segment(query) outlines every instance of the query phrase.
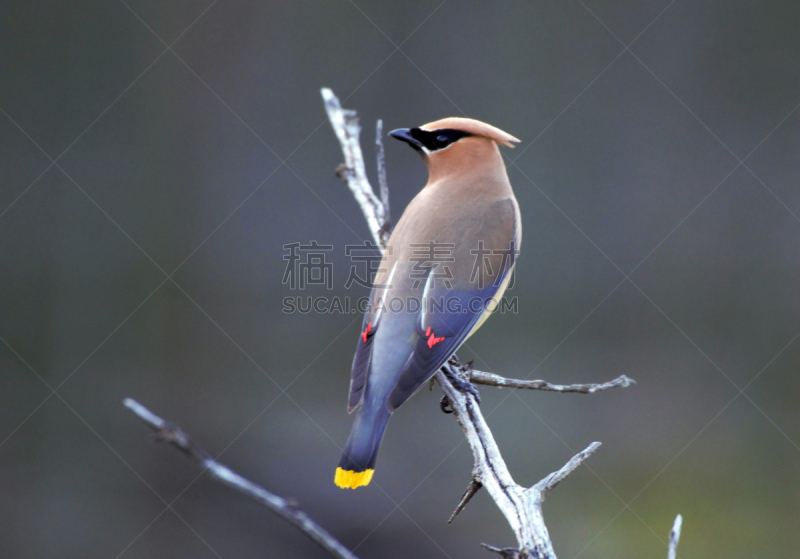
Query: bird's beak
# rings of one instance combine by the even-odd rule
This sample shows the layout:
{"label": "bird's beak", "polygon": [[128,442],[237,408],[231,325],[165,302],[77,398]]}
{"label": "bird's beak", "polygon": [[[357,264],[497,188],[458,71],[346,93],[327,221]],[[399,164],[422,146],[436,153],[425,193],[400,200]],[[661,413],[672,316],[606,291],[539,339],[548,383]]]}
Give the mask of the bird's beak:
{"label": "bird's beak", "polygon": [[422,143],[420,142],[411,135],[410,129],[397,129],[390,132],[389,135],[399,140],[406,142],[414,148],[417,149],[422,149],[423,147]]}

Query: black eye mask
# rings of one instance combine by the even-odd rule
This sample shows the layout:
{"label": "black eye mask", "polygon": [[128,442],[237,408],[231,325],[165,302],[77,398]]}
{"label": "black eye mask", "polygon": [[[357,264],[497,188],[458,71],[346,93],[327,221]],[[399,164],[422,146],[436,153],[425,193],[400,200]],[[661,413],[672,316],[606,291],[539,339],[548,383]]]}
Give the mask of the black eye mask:
{"label": "black eye mask", "polygon": [[418,128],[411,129],[401,129],[390,131],[390,136],[405,142],[412,146],[415,150],[431,153],[445,148],[462,138],[474,135],[460,130],[450,129],[444,129],[429,131]]}
{"label": "black eye mask", "polygon": [[418,128],[412,128],[409,132],[410,135],[431,152],[443,149],[462,138],[470,136],[472,134],[459,130],[449,129],[445,129],[429,131]]}

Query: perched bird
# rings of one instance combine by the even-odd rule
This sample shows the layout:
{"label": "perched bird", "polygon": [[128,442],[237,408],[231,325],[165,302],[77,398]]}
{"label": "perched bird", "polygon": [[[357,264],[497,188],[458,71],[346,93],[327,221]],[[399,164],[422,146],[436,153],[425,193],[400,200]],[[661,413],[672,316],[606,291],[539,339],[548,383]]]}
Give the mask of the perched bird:
{"label": "perched bird", "polygon": [[385,255],[374,282],[353,361],[347,412],[358,411],[335,476],[335,484],[343,488],[356,488],[371,482],[380,443],[391,414],[436,373],[455,351],[488,318],[508,285],[521,239],[520,212],[497,144],[509,145],[520,140],[488,124],[465,118],[446,118],[416,128],[393,130],[390,135],[407,143],[421,155],[429,170],[428,183],[409,204],[389,238]]}

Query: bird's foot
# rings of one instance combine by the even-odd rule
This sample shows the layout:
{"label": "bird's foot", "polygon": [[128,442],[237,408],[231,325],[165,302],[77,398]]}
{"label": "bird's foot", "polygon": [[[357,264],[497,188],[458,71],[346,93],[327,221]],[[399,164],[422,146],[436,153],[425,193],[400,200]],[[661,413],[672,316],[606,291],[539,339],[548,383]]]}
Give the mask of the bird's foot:
{"label": "bird's foot", "polygon": [[444,394],[440,400],[440,407],[442,412],[446,414],[452,414],[454,411],[451,404],[450,399]]}
{"label": "bird's foot", "polygon": [[[467,380],[464,380],[448,366],[444,366],[442,370],[455,389],[463,393],[473,395],[479,404],[481,401],[477,387]],[[461,372],[466,373],[468,379],[469,377],[469,364],[467,365],[460,364]]]}

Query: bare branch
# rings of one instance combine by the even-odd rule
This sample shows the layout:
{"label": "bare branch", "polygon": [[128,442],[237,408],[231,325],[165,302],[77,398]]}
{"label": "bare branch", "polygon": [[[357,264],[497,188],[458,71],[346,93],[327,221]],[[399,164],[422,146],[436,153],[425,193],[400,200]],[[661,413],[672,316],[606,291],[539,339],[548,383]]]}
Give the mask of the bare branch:
{"label": "bare branch", "polygon": [[208,453],[195,443],[190,438],[181,428],[161,418],[131,398],[125,398],[124,404],[155,431],[154,438],[159,441],[168,442],[183,452],[193,457],[218,481],[233,488],[274,512],[302,531],[319,546],[338,559],[359,559],[315,522],[304,512],[296,508],[295,503],[274,494],[241,476],[212,458]]}
{"label": "bare branch", "polygon": [[[466,437],[472,451],[474,460],[472,479],[485,487],[509,523],[518,540],[518,550],[529,550],[532,556],[544,559],[555,559],[556,556],[542,514],[541,504],[543,500],[536,494],[515,483],[502,456],[491,431],[485,421],[474,395],[468,392],[462,392],[455,389],[444,373],[440,370],[436,375],[437,380],[448,398],[454,414]],[[445,366],[450,368],[450,374],[467,376],[469,368],[451,359]]]}
{"label": "bare branch", "polygon": [[513,388],[569,393],[575,393],[590,394],[618,387],[627,387],[637,383],[635,380],[623,375],[609,382],[597,384],[583,384],[561,385],[554,384],[541,380],[523,380],[511,379],[491,373],[472,370],[469,381],[479,384],[491,386]]}
{"label": "bare branch", "polygon": [[[515,483],[500,452],[492,433],[485,421],[474,395],[468,392],[462,392],[454,388],[444,373],[440,371],[436,376],[450,402],[454,414],[466,436],[474,456],[473,481],[485,487],[515,532],[519,545],[518,550],[493,548],[504,557],[535,557],[543,559],[555,559],[555,553],[543,518],[542,507],[545,494],[572,472],[599,447],[601,443],[593,443],[585,450],[574,457],[563,467],[527,490]],[[454,377],[469,375],[469,367],[451,359],[446,365]]]}
{"label": "bare branch", "polygon": [[682,517],[679,513],[676,517],[673,527],[670,533],[669,541],[668,554],[668,559],[676,559],[677,553],[677,548],[680,538],[681,529],[682,525]]}

